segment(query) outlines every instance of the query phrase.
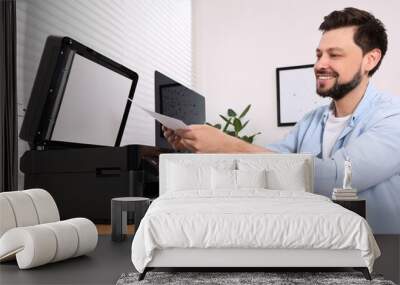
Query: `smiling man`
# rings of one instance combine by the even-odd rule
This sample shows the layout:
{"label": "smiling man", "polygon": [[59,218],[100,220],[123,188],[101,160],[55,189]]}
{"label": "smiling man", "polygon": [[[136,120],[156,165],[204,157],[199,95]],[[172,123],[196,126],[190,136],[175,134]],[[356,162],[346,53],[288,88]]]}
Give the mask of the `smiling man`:
{"label": "smiling man", "polygon": [[374,88],[368,81],[379,67],[387,49],[387,35],[383,24],[370,13],[353,8],[347,8],[341,11],[335,11],[326,16],[320,27],[322,36],[316,51],[316,62],[314,67],[316,79],[316,89],[319,96],[332,98],[332,104],[318,108],[305,115],[284,139],[268,146],[266,148],[249,144],[236,138],[229,136],[214,128],[206,125],[191,125],[189,129],[173,131],[164,128],[164,135],[175,149],[204,153],[223,152],[233,153],[238,152],[248,152],[311,153],[315,155],[315,192],[330,196],[334,187],[342,187],[344,162],[348,158],[352,161],[353,177],[352,187],[359,189],[359,197],[367,200],[367,218],[375,233],[400,234],[400,98],[382,93]]}

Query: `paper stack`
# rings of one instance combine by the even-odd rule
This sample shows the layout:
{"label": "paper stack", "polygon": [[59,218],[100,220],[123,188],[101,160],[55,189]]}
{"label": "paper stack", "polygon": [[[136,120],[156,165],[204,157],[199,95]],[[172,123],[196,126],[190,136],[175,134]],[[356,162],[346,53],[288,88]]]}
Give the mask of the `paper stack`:
{"label": "paper stack", "polygon": [[358,200],[357,189],[350,189],[334,188],[332,195],[332,199],[337,200]]}

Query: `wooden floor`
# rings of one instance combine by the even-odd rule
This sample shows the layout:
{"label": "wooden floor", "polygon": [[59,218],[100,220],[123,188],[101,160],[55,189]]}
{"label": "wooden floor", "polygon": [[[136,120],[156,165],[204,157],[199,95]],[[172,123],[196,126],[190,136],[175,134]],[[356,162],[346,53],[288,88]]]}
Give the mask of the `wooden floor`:
{"label": "wooden floor", "polygon": [[[111,225],[107,224],[96,224],[96,227],[99,235],[111,235],[112,230],[111,229]],[[135,229],[134,225],[128,225],[128,235],[133,235]]]}

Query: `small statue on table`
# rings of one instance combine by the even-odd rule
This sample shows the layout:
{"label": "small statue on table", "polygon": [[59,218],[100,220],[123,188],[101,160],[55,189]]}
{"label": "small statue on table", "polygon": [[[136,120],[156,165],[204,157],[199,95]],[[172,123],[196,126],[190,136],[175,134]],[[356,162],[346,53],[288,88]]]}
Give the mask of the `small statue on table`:
{"label": "small statue on table", "polygon": [[332,195],[332,198],[336,200],[357,200],[358,198],[356,189],[352,188],[352,165],[351,160],[347,156],[344,162],[344,172],[343,183],[342,188],[334,188]]}
{"label": "small statue on table", "polygon": [[344,173],[343,184],[342,189],[352,189],[351,182],[352,184],[352,164],[349,158],[347,157],[344,163]]}

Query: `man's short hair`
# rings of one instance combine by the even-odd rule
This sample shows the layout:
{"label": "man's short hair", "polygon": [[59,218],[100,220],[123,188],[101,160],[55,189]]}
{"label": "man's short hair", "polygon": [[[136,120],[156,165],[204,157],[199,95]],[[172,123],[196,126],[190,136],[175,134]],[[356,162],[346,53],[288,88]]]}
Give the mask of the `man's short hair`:
{"label": "man's short hair", "polygon": [[363,55],[376,48],[380,49],[382,56],[376,67],[371,70],[368,75],[372,76],[379,67],[384,56],[387,50],[387,35],[386,30],[382,22],[376,18],[369,12],[350,7],[340,11],[334,11],[324,17],[324,20],[318,29],[324,32],[339,28],[352,26],[356,26],[357,28],[353,38],[355,43],[362,49]]}

